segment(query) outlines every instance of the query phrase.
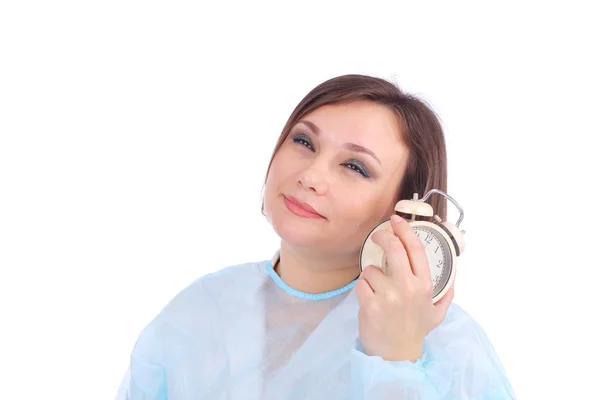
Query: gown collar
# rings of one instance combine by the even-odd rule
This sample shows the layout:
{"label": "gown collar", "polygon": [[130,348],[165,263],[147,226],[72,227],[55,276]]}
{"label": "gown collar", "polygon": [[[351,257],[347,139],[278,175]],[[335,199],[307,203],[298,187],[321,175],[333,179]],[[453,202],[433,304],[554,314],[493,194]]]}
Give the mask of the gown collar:
{"label": "gown collar", "polygon": [[266,263],[267,272],[277,285],[286,292],[291,295],[300,298],[310,300],[321,300],[333,297],[353,289],[356,283],[356,279],[342,287],[331,291],[315,294],[302,292],[291,287],[284,282],[279,275],[275,272],[274,267],[279,260],[280,254],[280,250],[277,250],[271,260]]}

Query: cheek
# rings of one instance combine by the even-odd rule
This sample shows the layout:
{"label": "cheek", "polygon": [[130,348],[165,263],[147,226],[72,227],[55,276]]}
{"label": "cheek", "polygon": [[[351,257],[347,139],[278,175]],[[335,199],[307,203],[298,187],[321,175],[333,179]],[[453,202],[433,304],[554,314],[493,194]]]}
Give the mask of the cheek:
{"label": "cheek", "polygon": [[292,163],[286,160],[286,154],[280,150],[276,155],[272,163],[266,180],[264,192],[265,206],[266,206],[276,197],[283,192],[288,191],[295,181],[295,175],[292,167]]}
{"label": "cheek", "polygon": [[362,193],[362,195],[354,194],[340,197],[336,203],[338,211],[337,217],[343,227],[340,227],[340,231],[345,231],[352,235],[354,233],[359,236],[364,236],[380,222],[389,218],[393,212],[393,207],[390,202],[382,198],[383,196],[379,195]]}
{"label": "cheek", "polygon": [[294,184],[301,168],[302,168],[302,164],[291,150],[284,145],[277,153],[274,158],[270,170],[269,175],[267,178],[267,183],[273,182],[277,186]]}
{"label": "cheek", "polygon": [[286,176],[290,173],[286,170],[287,166],[283,157],[280,156],[284,154],[278,153],[273,160],[269,173],[267,177],[267,188],[279,187],[285,180]]}
{"label": "cheek", "polygon": [[368,196],[359,196],[355,193],[340,197],[335,203],[337,209],[338,219],[350,233],[353,230],[361,230],[366,226],[370,226],[373,220],[378,217],[374,216],[380,214],[375,201]]}

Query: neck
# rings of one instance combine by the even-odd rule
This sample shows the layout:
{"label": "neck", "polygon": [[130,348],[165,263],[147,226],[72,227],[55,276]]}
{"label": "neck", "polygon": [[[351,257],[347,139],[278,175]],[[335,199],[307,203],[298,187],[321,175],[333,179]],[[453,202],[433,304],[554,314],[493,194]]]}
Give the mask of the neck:
{"label": "neck", "polygon": [[315,294],[327,292],[343,287],[357,278],[360,273],[358,262],[358,254],[353,254],[346,257],[341,257],[338,255],[316,254],[314,252],[292,249],[283,242],[281,244],[279,260],[275,267],[275,271],[287,285],[299,291],[306,293]]}

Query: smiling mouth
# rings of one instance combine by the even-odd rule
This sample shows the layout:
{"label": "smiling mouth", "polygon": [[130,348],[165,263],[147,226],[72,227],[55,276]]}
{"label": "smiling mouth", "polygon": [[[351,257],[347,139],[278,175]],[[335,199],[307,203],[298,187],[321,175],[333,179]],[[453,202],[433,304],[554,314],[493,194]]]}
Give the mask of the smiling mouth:
{"label": "smiling mouth", "polygon": [[302,204],[297,200],[291,197],[284,196],[284,203],[286,207],[290,211],[296,215],[306,218],[320,219],[324,219],[326,218],[312,210],[308,209],[305,205]]}

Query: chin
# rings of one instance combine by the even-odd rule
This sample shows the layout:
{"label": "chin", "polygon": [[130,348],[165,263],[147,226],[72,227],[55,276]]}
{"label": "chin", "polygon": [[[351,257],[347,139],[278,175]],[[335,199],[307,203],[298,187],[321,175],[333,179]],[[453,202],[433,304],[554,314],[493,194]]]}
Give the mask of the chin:
{"label": "chin", "polygon": [[275,221],[271,224],[274,230],[281,239],[281,240],[291,245],[306,247],[304,246],[313,246],[323,242],[318,236],[318,231],[311,231],[307,229],[298,229],[289,224],[279,224]]}

